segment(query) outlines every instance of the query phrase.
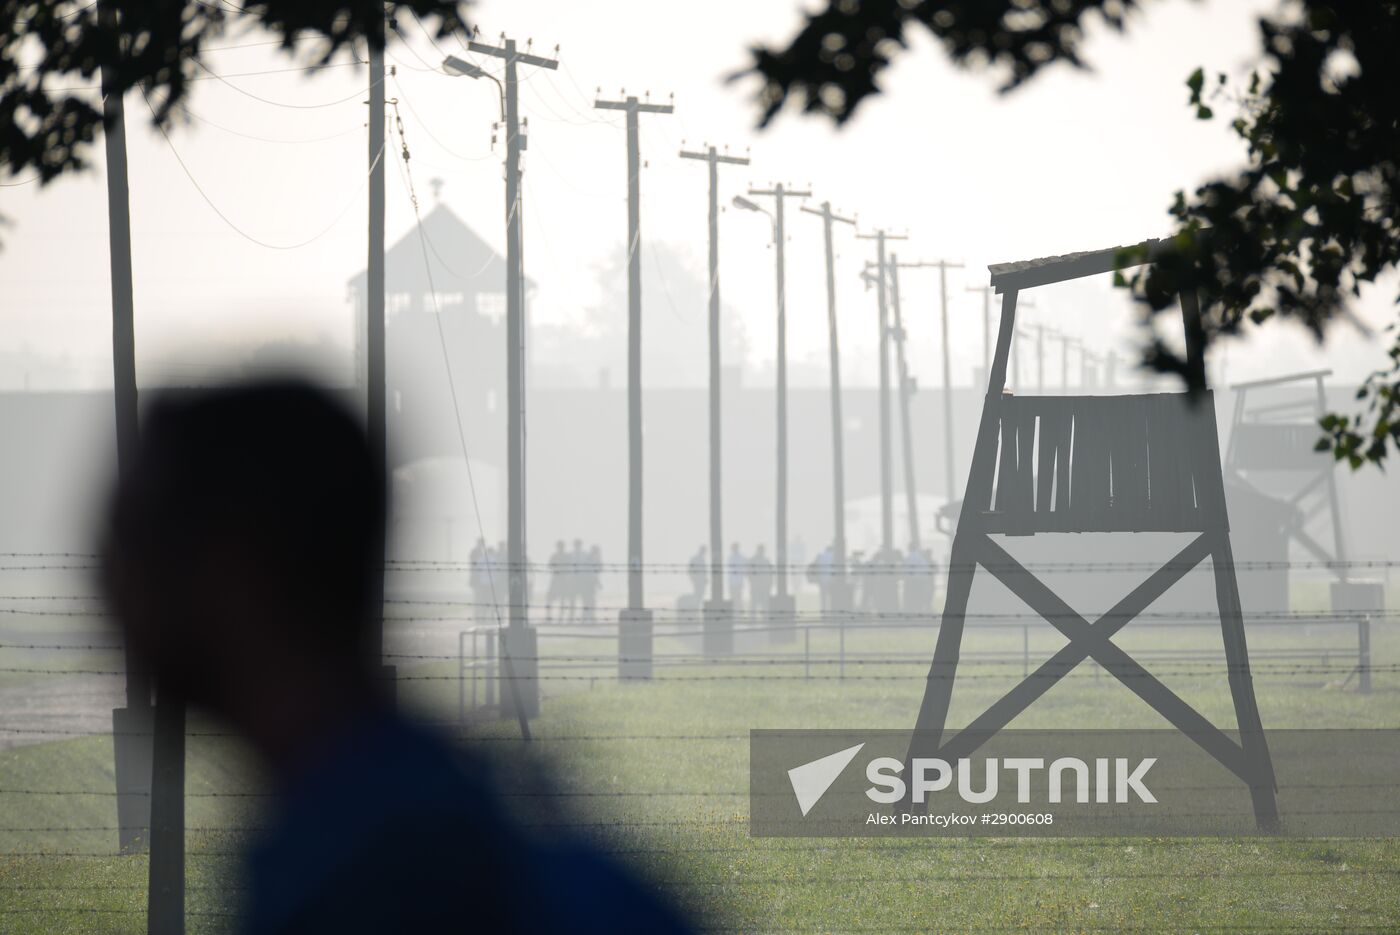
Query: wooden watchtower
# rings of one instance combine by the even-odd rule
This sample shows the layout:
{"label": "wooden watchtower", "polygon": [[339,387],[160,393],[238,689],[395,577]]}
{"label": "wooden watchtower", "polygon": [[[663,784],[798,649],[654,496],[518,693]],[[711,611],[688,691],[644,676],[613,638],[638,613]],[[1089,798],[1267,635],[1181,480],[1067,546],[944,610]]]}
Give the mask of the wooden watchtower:
{"label": "wooden watchtower", "polygon": [[[1011,721],[1077,665],[1090,657],[1247,784],[1259,825],[1272,828],[1277,818],[1273,770],[1254,695],[1230,538],[1213,401],[1209,393],[1193,401],[1184,393],[1111,396],[1012,396],[1003,390],[1020,291],[1115,270],[1124,254],[1123,247],[991,266],[991,287],[1002,296],[1000,327],[969,477],[951,550],[945,609],[909,755],[962,758]],[[1112,637],[1206,558],[1211,559],[1229,681],[1237,723],[1238,743],[1179,697],[1112,641]],[[979,570],[987,572],[1067,638],[1067,644],[960,732],[944,737],[972,581]],[[992,537],[1090,533],[1192,533],[1191,542],[1091,624]],[[1190,365],[1201,367],[1198,299],[1191,293],[1180,297]],[[1139,255],[1150,256],[1156,242],[1147,242]]]}
{"label": "wooden watchtower", "polygon": [[[1296,508],[1290,515],[1284,532],[1344,581],[1348,580],[1346,538],[1336,478],[1336,460],[1329,454],[1314,450],[1319,433],[1318,422],[1327,411],[1324,378],[1331,375],[1331,370],[1318,370],[1235,384],[1231,387],[1235,392],[1233,418],[1225,459],[1225,471],[1233,481],[1262,494],[1257,479],[1262,475],[1288,475],[1297,479],[1293,489],[1286,494],[1288,504]],[[1330,516],[1330,550],[1308,531],[1307,525],[1324,511]],[[1279,396],[1308,383],[1313,384],[1314,393]]]}

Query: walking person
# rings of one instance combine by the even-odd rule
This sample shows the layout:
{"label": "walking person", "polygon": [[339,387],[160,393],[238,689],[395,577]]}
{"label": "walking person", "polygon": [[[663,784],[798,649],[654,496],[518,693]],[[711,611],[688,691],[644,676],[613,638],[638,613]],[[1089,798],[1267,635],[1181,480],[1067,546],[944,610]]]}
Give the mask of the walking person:
{"label": "walking person", "polygon": [[580,622],[582,617],[588,556],[581,539],[574,539],[572,549],[569,553],[566,568],[566,602],[568,609],[568,619]]}
{"label": "walking person", "polygon": [[472,601],[479,607],[483,607],[492,602],[490,583],[488,577],[489,548],[483,538],[478,538],[470,554],[470,573],[469,582],[472,593]]}
{"label": "walking person", "polygon": [[806,575],[808,582],[816,585],[819,592],[819,608],[825,614],[831,607],[831,586],[832,582],[833,550],[828,544],[808,565]]}
{"label": "walking person", "polygon": [[761,543],[756,545],[754,555],[747,560],[747,564],[751,610],[756,614],[766,614],[770,608],[774,579],[774,565],[765,553],[764,547]]}
{"label": "walking person", "polygon": [[568,555],[564,540],[557,540],[556,548],[548,560],[549,582],[547,588],[545,606],[545,621],[551,620],[553,609],[558,608],[562,619],[564,594],[566,586],[565,578]]}
{"label": "walking person", "polygon": [[742,553],[739,542],[733,542],[728,558],[728,583],[731,605],[736,614],[741,613],[744,603],[744,589],[747,562]]}
{"label": "walking person", "polygon": [[591,547],[586,557],[581,577],[582,588],[583,618],[586,623],[596,622],[597,597],[602,585],[602,559],[600,546],[596,544]]}
{"label": "walking person", "polygon": [[912,614],[926,614],[931,609],[933,592],[933,566],[925,549],[911,545],[906,555],[904,565],[904,580],[903,607],[906,612]]}
{"label": "walking person", "polygon": [[706,545],[701,545],[689,561],[687,567],[687,572],[692,588],[691,598],[694,602],[694,609],[698,609],[703,606],[705,591],[708,584],[709,569]]}

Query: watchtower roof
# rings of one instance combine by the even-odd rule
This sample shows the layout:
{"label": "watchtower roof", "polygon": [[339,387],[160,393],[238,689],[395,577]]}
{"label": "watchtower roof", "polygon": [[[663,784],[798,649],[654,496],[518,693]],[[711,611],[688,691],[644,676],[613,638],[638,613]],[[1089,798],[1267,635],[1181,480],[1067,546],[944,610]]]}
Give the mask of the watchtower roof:
{"label": "watchtower roof", "polygon": [[1143,264],[1147,259],[1135,259],[1131,262],[1125,262],[1124,252],[1145,247],[1145,257],[1150,258],[1158,248],[1159,240],[1151,239],[1136,245],[1123,246],[989,265],[990,285],[999,293],[1066,281]]}

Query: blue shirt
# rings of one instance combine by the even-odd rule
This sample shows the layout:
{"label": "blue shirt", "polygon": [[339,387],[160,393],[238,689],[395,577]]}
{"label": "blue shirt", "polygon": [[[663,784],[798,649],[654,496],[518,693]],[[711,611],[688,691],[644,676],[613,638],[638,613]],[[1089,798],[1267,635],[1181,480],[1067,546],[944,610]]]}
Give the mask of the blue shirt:
{"label": "blue shirt", "polygon": [[464,759],[435,735],[387,715],[367,721],[330,742],[279,798],[268,833],[251,855],[247,930],[262,935],[323,932],[344,935],[392,932],[621,933],[682,933],[690,930],[659,898],[602,854],[577,842],[536,840],[506,817],[502,801],[483,779],[464,768]]}

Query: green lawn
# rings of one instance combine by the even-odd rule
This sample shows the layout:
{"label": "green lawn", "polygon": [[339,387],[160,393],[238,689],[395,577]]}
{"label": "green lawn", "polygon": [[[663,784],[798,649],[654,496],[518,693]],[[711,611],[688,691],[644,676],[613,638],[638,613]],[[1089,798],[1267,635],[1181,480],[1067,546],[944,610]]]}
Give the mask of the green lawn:
{"label": "green lawn", "polygon": [[[757,650],[757,665],[666,667],[651,684],[617,686],[612,665],[575,658],[613,649],[606,641],[545,640],[544,655],[571,658],[574,668],[550,670],[533,747],[567,792],[541,833],[561,833],[565,824],[617,854],[715,927],[755,932],[1046,930],[1053,931],[1328,931],[1400,929],[1400,844],[1386,840],[920,840],[752,839],[747,830],[747,731],[764,727],[908,728],[918,705],[925,663],[859,664],[855,655],[930,651],[929,631],[850,631],[844,680],[835,664],[785,665],[768,660],[777,653],[801,654],[805,643]],[[0,931],[143,932],[144,858],[112,856],[114,831],[4,830],[0,850],[47,853],[0,858]],[[1340,685],[1354,632],[1286,633],[1263,631],[1252,637],[1259,702],[1266,727],[1395,727],[1400,720],[1400,676],[1384,667],[1400,660],[1400,635],[1378,627],[1374,637],[1375,691],[1366,697]],[[1013,724],[1018,727],[1160,727],[1156,715],[1110,678],[1088,668],[1064,681]],[[0,752],[0,789],[111,790],[111,741],[85,738]],[[254,823],[251,801],[213,797],[206,793],[255,788],[231,740],[196,735],[190,745],[189,824],[202,830]],[[237,901],[236,832],[190,832],[190,931],[227,931]],[[951,719],[963,723],[1010,686],[1023,666],[981,655],[1022,651],[1019,631],[973,634]],[[0,795],[4,829],[107,828],[115,821],[111,796],[5,795]],[[1230,700],[1218,661],[1163,661],[1147,666],[1211,718],[1230,726]],[[455,662],[402,667],[401,697],[406,705],[438,719],[456,716]],[[521,749],[513,722],[485,719],[477,728],[482,748],[503,753]],[[1203,641],[1151,631],[1126,633],[1120,642],[1129,648],[1176,652]],[[813,636],[813,657],[830,659],[839,649],[834,633]],[[1041,658],[1061,642],[1048,632],[1032,637],[1032,658]],[[539,821],[538,798],[512,799],[532,821]],[[539,767],[503,756],[503,773]],[[1319,672],[1324,643],[1333,647],[1328,671]],[[669,638],[658,649],[694,648]],[[1307,649],[1311,657],[1269,657]]]}

